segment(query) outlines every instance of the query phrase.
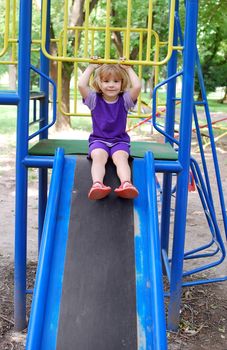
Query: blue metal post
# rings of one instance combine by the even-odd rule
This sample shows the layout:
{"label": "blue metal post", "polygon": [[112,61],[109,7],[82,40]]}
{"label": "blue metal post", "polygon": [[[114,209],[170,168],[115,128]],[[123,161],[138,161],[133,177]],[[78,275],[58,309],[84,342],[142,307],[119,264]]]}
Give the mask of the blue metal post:
{"label": "blue metal post", "polygon": [[[44,219],[47,200],[47,193],[48,181],[47,176],[48,172],[47,169],[41,168],[39,170],[39,204],[38,227],[38,245],[40,246],[41,239]],[[48,114],[49,98],[49,82],[41,76],[40,79],[40,90],[45,93],[45,100],[41,100],[40,105],[40,117],[44,118],[44,120],[40,126],[41,128],[48,123],[48,118],[49,112]],[[41,51],[40,56],[40,69],[45,75],[49,76],[49,61]],[[49,53],[50,33],[50,1],[48,1],[47,20],[47,25],[46,40],[47,46],[46,48]],[[48,138],[48,129],[41,133],[40,139]]]}
{"label": "blue metal post", "polygon": [[20,0],[19,25],[19,41],[18,64],[18,93],[20,100],[18,107],[17,130],[17,143],[16,166],[16,207],[15,230],[15,272],[14,291],[15,311],[14,315],[15,319],[15,327],[18,331],[23,330],[26,326],[26,260],[27,228],[27,168],[24,166],[23,161],[24,157],[28,154],[28,134],[29,112],[29,100],[30,78],[30,54],[31,32],[32,2],[31,0]]}
{"label": "blue metal post", "polygon": [[[221,176],[218,162],[218,158],[216,149],[215,144],[212,127],[211,121],[211,117],[207,98],[206,90],[202,73],[202,70],[199,58],[198,52],[197,51],[196,59],[199,81],[201,89],[202,95],[202,102],[203,100],[206,115],[208,124],[208,128],[210,137],[211,148],[213,156],[214,163],[216,176],[217,183],[219,194],[219,198],[222,212],[223,222],[225,230],[226,240],[227,238],[227,220],[226,209],[223,191],[222,186]],[[206,181],[207,183],[210,181]],[[209,191],[211,191],[210,188]],[[210,195],[212,198],[211,194]]]}
{"label": "blue metal post", "polygon": [[186,0],[186,12],[184,50],[183,75],[182,98],[181,118],[180,127],[180,137],[179,160],[183,167],[182,172],[178,174],[176,197],[174,233],[171,271],[170,294],[170,298],[168,318],[168,325],[169,329],[176,330],[178,326],[180,305],[181,299],[182,279],[184,252],[185,236],[188,192],[188,182],[190,159],[191,133],[193,104],[194,78],[195,67],[196,47],[197,24],[198,12],[198,0]]}
{"label": "blue metal post", "polygon": [[165,310],[164,303],[163,290],[162,271],[160,247],[158,220],[157,199],[155,176],[155,171],[153,154],[150,152],[146,152],[145,156],[147,189],[148,209],[148,244],[149,272],[150,280],[153,281],[151,291],[152,296],[151,298],[152,302],[153,326],[153,349],[158,350],[163,350],[167,349],[166,332]]}
{"label": "blue metal post", "polygon": [[[161,246],[166,252],[168,255],[169,239],[170,215],[171,211],[171,197],[172,177],[172,173],[164,173],[163,178],[163,193],[161,221]],[[168,81],[167,90],[167,96],[166,119],[165,130],[168,135],[174,136],[175,107],[176,87],[176,79]],[[177,51],[173,51],[171,58],[168,63],[168,78],[175,74],[177,70]],[[178,36],[177,27],[175,21],[174,30],[174,36],[173,45],[177,46],[178,40]],[[177,0],[175,7],[175,13],[177,13],[179,9],[179,1]]]}
{"label": "blue metal post", "polygon": [[6,91],[8,92],[1,92],[0,99],[0,104],[3,105],[18,105],[19,101],[19,97],[17,93],[13,92]]}

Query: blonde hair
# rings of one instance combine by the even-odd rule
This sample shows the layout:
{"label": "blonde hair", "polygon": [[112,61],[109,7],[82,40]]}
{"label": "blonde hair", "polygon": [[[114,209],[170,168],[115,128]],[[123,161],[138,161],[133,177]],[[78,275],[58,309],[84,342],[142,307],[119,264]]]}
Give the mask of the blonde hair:
{"label": "blonde hair", "polygon": [[95,92],[102,92],[101,87],[100,89],[101,83],[101,81],[113,77],[114,79],[118,79],[121,80],[121,92],[123,92],[127,90],[130,86],[130,80],[128,75],[124,69],[118,64],[104,64],[99,67],[96,70],[94,75],[94,79],[92,83],[92,87],[97,91]]}

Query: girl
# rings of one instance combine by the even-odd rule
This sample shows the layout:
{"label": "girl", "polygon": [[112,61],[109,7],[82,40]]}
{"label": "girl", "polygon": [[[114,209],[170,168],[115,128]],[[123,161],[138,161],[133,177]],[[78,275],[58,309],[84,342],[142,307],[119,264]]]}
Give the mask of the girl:
{"label": "girl", "polygon": [[[105,174],[105,166],[109,156],[111,157],[116,167],[118,176],[121,182],[121,186],[113,191],[120,197],[131,199],[138,196],[138,190],[131,184],[131,170],[128,162],[130,145],[130,139],[126,131],[127,111],[134,106],[141,89],[141,84],[139,78],[130,66],[115,64],[105,64],[101,65],[95,64],[89,64],[79,80],[78,87],[83,99],[84,104],[88,106],[91,111],[93,130],[89,138],[89,156],[92,160],[91,172],[93,184],[88,194],[88,198],[92,200],[97,200],[106,197],[111,191],[111,187],[103,185],[103,181]],[[94,71],[93,90],[90,89],[89,84],[90,77]]]}

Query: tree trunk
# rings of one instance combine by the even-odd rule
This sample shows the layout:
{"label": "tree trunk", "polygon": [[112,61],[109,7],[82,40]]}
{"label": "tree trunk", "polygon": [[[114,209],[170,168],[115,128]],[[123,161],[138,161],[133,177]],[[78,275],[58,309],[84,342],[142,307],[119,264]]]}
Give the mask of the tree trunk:
{"label": "tree trunk", "polygon": [[224,95],[222,99],[221,98],[220,103],[225,104],[223,103],[227,103],[227,87],[226,85]]}
{"label": "tree trunk", "polygon": [[9,77],[9,86],[10,90],[16,90],[16,84],[17,74],[17,70],[15,65],[9,65],[9,71],[8,69]]}
{"label": "tree trunk", "polygon": [[197,100],[198,101],[202,101],[202,93],[201,88],[198,93]]}
{"label": "tree trunk", "polygon": [[62,112],[69,113],[70,109],[70,79],[71,75],[69,75],[63,68],[62,75],[63,73],[62,80],[62,94],[61,109],[59,105],[57,116],[56,126],[56,130],[67,130],[71,129],[71,123],[70,116],[66,115]]}

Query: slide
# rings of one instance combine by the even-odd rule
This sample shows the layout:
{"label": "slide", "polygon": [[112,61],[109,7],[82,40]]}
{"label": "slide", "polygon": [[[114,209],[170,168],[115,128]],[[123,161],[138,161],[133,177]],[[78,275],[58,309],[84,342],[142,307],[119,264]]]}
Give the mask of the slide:
{"label": "slide", "polygon": [[[141,193],[135,201],[117,198],[114,193],[101,201],[88,201],[87,192],[91,185],[90,162],[85,156],[64,156],[63,150],[58,149],[55,158],[44,225],[28,331],[26,350],[124,350],[163,350],[167,349],[165,318],[158,224],[153,154],[148,153],[144,159],[136,159],[132,162],[133,180]],[[108,161],[105,182],[114,189],[119,185],[114,165]]]}

